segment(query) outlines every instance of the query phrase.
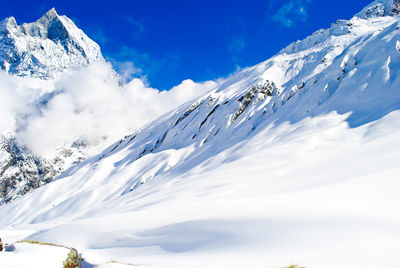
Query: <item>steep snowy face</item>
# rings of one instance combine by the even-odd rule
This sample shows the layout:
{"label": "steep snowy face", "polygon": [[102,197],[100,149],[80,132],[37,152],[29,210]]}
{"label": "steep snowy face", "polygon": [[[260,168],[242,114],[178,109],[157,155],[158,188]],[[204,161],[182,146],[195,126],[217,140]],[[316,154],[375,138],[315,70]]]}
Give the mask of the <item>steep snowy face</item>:
{"label": "steep snowy face", "polygon": [[365,18],[377,17],[388,16],[395,16],[399,14],[400,12],[400,1],[398,0],[375,0],[375,1],[366,7],[359,13],[357,15],[358,17]]}
{"label": "steep snowy face", "polygon": [[53,8],[37,21],[32,23],[25,23],[18,26],[16,20],[12,17],[6,19],[0,23],[0,68],[11,74],[22,76],[29,76],[37,78],[46,79],[56,78],[62,72],[79,68],[92,62],[104,60],[101,53],[100,48],[96,43],[89,38],[67,17],[58,15],[55,9]]}
{"label": "steep snowy face", "polygon": [[[385,116],[400,108],[400,42],[400,18],[389,16],[364,19],[339,20],[328,29],[318,31],[304,40],[293,43],[269,60],[245,69],[221,82],[216,89],[198,99],[184,105],[120,140],[100,154],[65,172],[60,179],[5,207],[2,213],[12,214],[10,209],[19,210],[18,206],[26,207],[24,202],[32,202],[39,208],[33,213],[28,212],[19,218],[9,218],[1,223],[28,222],[39,219],[44,221],[62,217],[63,213],[96,215],[95,208],[118,205],[123,198],[136,199],[136,194],[167,183],[174,178],[185,178],[194,172],[200,174],[207,172],[212,168],[224,168],[225,163],[249,156],[283,139],[297,139],[297,132],[306,121],[318,126],[326,124],[322,116],[333,115],[332,124],[348,129],[357,129]],[[47,205],[57,203],[59,207],[67,208],[67,212]],[[41,198],[44,191],[55,191],[46,198]],[[303,132],[299,138],[314,134]],[[85,202],[79,202],[83,195],[88,197]],[[63,195],[56,202],[51,198]],[[273,137],[268,133],[277,133]],[[269,172],[265,165],[265,173]]]}
{"label": "steep snowy face", "polygon": [[186,160],[171,164],[170,159],[163,164],[146,168],[146,172],[140,172],[132,184],[133,189],[138,187],[149,179],[161,174],[193,167],[212,156],[245,142],[253,136],[274,124],[278,125],[287,122],[294,123],[309,117],[313,117],[335,111],[341,114],[348,114],[346,121],[350,127],[358,127],[384,116],[400,106],[399,94],[400,60],[400,37],[398,17],[380,17],[367,20],[356,17],[350,20],[340,20],[327,29],[318,31],[304,40],[293,43],[269,60],[244,70],[224,81],[219,88],[149,125],[133,135],[127,137],[105,152],[101,159],[120,150],[129,151],[129,161],[138,161],[144,157],[155,158],[170,150],[180,150],[181,158]]}

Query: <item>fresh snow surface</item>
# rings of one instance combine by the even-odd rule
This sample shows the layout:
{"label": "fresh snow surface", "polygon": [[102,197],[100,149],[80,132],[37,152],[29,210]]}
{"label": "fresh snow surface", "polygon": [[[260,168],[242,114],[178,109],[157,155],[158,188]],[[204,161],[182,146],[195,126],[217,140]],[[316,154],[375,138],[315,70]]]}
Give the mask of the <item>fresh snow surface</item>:
{"label": "fresh snow surface", "polygon": [[[398,267],[400,232],[400,196],[398,192],[400,185],[400,56],[398,45],[400,38],[400,17],[385,16],[364,18],[356,17],[349,21],[338,21],[329,29],[318,31],[304,40],[292,44],[270,59],[253,67],[247,68],[223,81],[217,89],[176,109],[117,142],[100,154],[67,171],[56,180],[0,208],[0,237],[5,234],[3,241],[11,243],[22,238],[76,247],[88,263],[124,266],[107,262],[114,261],[148,267],[280,267],[296,264],[309,268],[330,267]],[[0,252],[0,267],[7,266],[8,262]]]}
{"label": "fresh snow surface", "polygon": [[2,263],[1,267],[8,268],[34,267],[49,268],[62,267],[63,260],[66,260],[69,252],[69,249],[62,247],[35,244],[25,243],[15,243],[15,250],[10,252],[1,252]]}
{"label": "fresh snow surface", "polygon": [[[146,157],[137,163],[129,164],[122,169],[114,166],[129,152],[121,152],[98,163],[87,164],[74,175],[49,184],[6,206],[1,209],[1,225],[9,231],[31,229],[30,239],[76,246],[88,262],[96,264],[114,260],[128,262],[147,267],[279,267],[295,263],[310,267],[397,267],[400,215],[400,198],[398,194],[400,167],[400,112],[394,112],[381,120],[356,129],[349,128],[343,117],[334,113],[293,124],[284,124],[260,133],[249,142],[221,153],[181,176],[170,174],[156,177],[129,193],[124,194],[124,189],[128,188],[140,169],[153,169],[154,157]],[[159,157],[172,159],[180,157],[178,152],[170,151]],[[0,264],[5,261],[0,254]]]}

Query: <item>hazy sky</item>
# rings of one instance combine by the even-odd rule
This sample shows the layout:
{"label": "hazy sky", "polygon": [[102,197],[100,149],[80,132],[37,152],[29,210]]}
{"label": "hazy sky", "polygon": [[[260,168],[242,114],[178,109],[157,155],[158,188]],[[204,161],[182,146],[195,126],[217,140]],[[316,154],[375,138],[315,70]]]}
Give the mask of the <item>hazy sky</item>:
{"label": "hazy sky", "polygon": [[322,0],[220,1],[216,0],[190,1],[137,1],[133,0],[95,1],[74,0],[64,1],[51,0],[33,1],[7,1],[0,8],[0,18],[14,16],[19,24],[36,20],[50,8],[55,7],[59,14],[67,15],[94,40],[98,42],[105,57],[128,76],[145,76],[151,86],[160,89],[169,89],[183,80],[189,78],[195,81],[202,81],[226,76],[240,68],[256,64],[267,59],[292,42],[307,36],[317,29],[329,27],[331,23],[342,18],[348,19],[372,1],[364,0],[342,0],[330,1]]}

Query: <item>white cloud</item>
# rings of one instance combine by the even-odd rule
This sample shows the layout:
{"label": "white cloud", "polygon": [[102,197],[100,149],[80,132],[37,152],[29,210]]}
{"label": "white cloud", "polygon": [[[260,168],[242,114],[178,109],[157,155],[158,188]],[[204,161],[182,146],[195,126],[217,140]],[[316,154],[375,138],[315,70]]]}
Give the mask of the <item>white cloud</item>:
{"label": "white cloud", "polygon": [[126,61],[122,62],[113,61],[114,65],[117,69],[119,74],[123,79],[124,81],[128,81],[132,79],[134,77],[141,77],[142,79],[146,79],[144,75],[143,74],[143,70],[139,68],[136,67],[134,63],[130,61]]}
{"label": "white cloud", "polygon": [[[281,2],[276,1],[272,1],[269,6],[268,13],[273,13],[271,19],[281,24],[286,27],[290,28],[294,26],[296,22],[303,22],[307,21],[309,17],[307,10],[308,5],[310,4],[312,0],[290,0]],[[282,5],[278,5],[279,2]]]}
{"label": "white cloud", "polygon": [[[17,130],[17,139],[28,146],[35,154],[42,156],[52,156],[60,146],[69,145],[78,139],[86,139],[93,148],[99,145],[106,146],[125,135],[131,133],[147,123],[181,104],[194,98],[216,87],[216,82],[195,83],[191,80],[187,80],[167,91],[159,91],[146,85],[145,81],[135,78],[128,83],[121,86],[111,66],[105,63],[98,63],[89,66],[73,74],[66,75],[56,82],[39,83],[32,88],[31,84],[20,78],[12,77],[4,73],[0,73],[0,113],[1,119],[0,130],[2,134],[8,130]],[[39,110],[37,103],[40,99],[46,105],[41,105]],[[44,94],[47,92],[54,92],[51,94]]]}
{"label": "white cloud", "polygon": [[22,121],[18,119],[25,116],[27,113],[33,114],[32,104],[38,100],[37,96],[42,95],[46,93],[45,88],[48,90],[53,90],[53,87],[46,81],[38,80],[34,80],[26,78],[14,78],[10,76],[2,70],[0,70],[0,134],[11,133],[15,132],[17,128],[17,121]]}
{"label": "white cloud", "polygon": [[0,73],[0,119],[1,117],[0,124],[0,132],[2,133],[14,131],[16,127],[16,121],[15,123],[16,115],[16,111],[20,105],[16,93],[12,90],[13,86],[12,82],[5,76],[7,76],[2,70]]}

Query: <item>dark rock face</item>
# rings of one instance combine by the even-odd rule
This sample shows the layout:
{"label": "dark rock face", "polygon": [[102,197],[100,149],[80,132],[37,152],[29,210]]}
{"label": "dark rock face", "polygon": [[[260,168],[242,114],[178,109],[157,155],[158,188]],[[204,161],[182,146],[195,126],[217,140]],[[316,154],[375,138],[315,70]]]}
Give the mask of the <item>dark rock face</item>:
{"label": "dark rock face", "polygon": [[47,37],[51,40],[55,42],[59,41],[63,41],[69,38],[69,35],[67,30],[60,20],[56,18],[54,18],[50,23],[47,33]]}
{"label": "dark rock face", "polygon": [[400,12],[400,0],[394,0],[393,5],[392,13],[395,13],[393,14],[398,15]]}
{"label": "dark rock face", "polygon": [[242,102],[238,110],[234,115],[232,119],[232,122],[236,120],[246,109],[256,96],[256,95],[260,94],[259,99],[264,99],[265,97],[269,97],[278,95],[279,93],[278,89],[272,81],[266,80],[262,85],[252,86],[248,92],[238,100],[238,101]]}

